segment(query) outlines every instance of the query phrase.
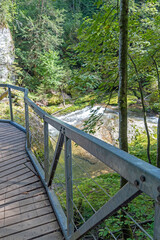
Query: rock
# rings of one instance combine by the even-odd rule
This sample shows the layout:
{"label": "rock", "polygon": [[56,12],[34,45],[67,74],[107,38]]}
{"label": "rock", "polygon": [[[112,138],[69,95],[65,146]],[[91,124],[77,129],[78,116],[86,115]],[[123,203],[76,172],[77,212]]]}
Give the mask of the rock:
{"label": "rock", "polygon": [[11,76],[12,69],[12,65],[14,61],[14,46],[11,34],[9,28],[3,27],[5,28],[0,28],[0,83],[7,81]]}

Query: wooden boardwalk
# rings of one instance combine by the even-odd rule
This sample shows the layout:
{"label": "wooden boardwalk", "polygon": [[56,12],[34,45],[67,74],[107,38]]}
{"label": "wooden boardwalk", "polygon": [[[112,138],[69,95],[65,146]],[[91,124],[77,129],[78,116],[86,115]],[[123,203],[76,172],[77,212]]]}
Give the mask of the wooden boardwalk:
{"label": "wooden boardwalk", "polygon": [[64,239],[61,233],[60,229],[44,188],[35,170],[32,165],[28,156],[25,150],[25,146],[26,138],[25,133],[8,123],[0,123],[0,239],[9,240],[35,239],[44,240],[59,240]]}

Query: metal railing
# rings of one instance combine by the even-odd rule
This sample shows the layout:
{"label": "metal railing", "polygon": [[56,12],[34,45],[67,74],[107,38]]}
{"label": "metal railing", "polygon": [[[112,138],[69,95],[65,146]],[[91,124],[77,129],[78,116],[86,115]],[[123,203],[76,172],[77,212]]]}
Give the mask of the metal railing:
{"label": "metal railing", "polygon": [[[72,240],[83,238],[82,237],[105,219],[107,219],[124,206],[129,203],[140,194],[144,193],[150,197],[154,202],[155,213],[154,214],[154,232],[152,236],[136,221],[133,218],[124,208],[123,211],[144,234],[146,237],[140,239],[149,239],[160,240],[160,169],[141,160],[103,141],[61,121],[49,115],[28,98],[28,90],[24,88],[10,85],[8,84],[0,84],[0,88],[6,88],[5,93],[0,95],[0,100],[8,95],[10,111],[10,120],[0,120],[5,122],[9,122],[15,126],[26,132],[26,150],[31,159],[33,164],[36,169],[47,192],[51,203],[56,215],[65,238],[65,239]],[[78,229],[74,221],[74,207],[78,213],[79,209],[75,205],[73,198],[73,187],[72,164],[72,141],[84,149],[127,180],[129,182],[112,197],[103,189],[104,193],[110,198],[99,210],[95,210],[81,191],[78,185],[76,186],[79,192],[81,192],[86,201],[91,207],[93,211],[93,214],[86,222],[80,212],[79,213],[83,222]],[[29,107],[43,120],[44,138],[44,167],[41,166],[32,150],[29,115]],[[55,177],[56,171],[60,156],[62,151],[64,151],[64,160],[65,182],[64,191],[66,191],[66,215],[60,203],[54,191],[51,187],[53,181]],[[14,119],[12,99],[12,90],[17,90],[23,92],[24,96],[25,110],[25,128],[15,122]],[[59,132],[59,136],[54,151],[52,163],[49,160],[49,124]],[[112,237],[112,239],[117,239],[114,233],[109,230]],[[91,232],[91,239],[96,239],[95,235]]]}

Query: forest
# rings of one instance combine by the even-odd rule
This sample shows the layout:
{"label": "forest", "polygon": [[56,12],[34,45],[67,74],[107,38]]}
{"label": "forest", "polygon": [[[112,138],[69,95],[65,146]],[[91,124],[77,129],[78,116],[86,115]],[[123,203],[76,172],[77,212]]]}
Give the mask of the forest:
{"label": "forest", "polygon": [[[15,49],[15,60],[12,70],[15,77],[14,82],[20,86],[24,86],[28,88],[33,99],[41,105],[47,112],[52,113],[58,110],[57,106],[62,103],[71,105],[66,112],[73,111],[88,105],[101,104],[109,105],[110,104],[118,104],[119,74],[118,63],[119,65],[119,14],[120,12],[119,1],[114,1],[92,0],[88,1],[84,0],[54,0],[21,1],[1,0],[1,26],[8,25],[11,31]],[[159,54],[160,45],[159,36],[160,28],[159,24],[160,20],[159,12],[160,2],[155,0],[143,1],[133,1],[129,1],[128,24],[128,46],[127,73],[128,77],[127,84],[128,106],[133,112],[138,110],[143,112],[146,131],[148,142],[148,148],[147,153],[149,162],[151,163],[149,150],[150,144],[150,138],[146,118],[146,113],[158,115],[160,109],[159,94],[160,89],[159,70],[160,55]],[[86,122],[85,131],[92,131],[97,120],[93,117],[89,122]],[[160,166],[158,162],[156,166]]]}
{"label": "forest", "polygon": [[[100,0],[1,0],[0,5],[0,28],[9,28],[13,39],[15,59],[12,68],[12,78],[8,79],[7,82],[28,88],[30,97],[49,114],[53,114],[60,111],[62,115],[91,106],[116,107],[120,117],[119,124],[119,147],[123,150],[128,152],[160,168],[160,53],[160,2],[157,0],[132,0],[128,1],[110,0],[106,1]],[[137,129],[133,140],[128,143],[127,130],[127,111],[142,117],[144,122],[145,131],[140,133]],[[92,134],[96,132],[97,127],[103,123],[102,115],[96,115],[96,109],[84,123],[83,130]],[[123,232],[123,239],[146,239],[139,233],[134,237],[127,222],[122,226]],[[157,126],[151,134],[148,124],[147,117],[153,117],[157,118]],[[108,237],[108,232],[104,226],[99,233],[102,239],[113,239]],[[128,4],[127,7],[128,14],[123,19],[121,2]],[[126,183],[125,179],[121,179],[121,184],[115,174],[113,184],[119,183],[121,187]],[[110,173],[107,177],[103,176],[98,181],[107,178],[110,183]],[[142,214],[147,210],[143,208],[141,219],[142,223],[145,218]],[[85,182],[84,188],[87,189],[91,182]],[[123,43],[123,35],[127,34],[124,46]],[[138,200],[140,204],[144,205],[143,198]],[[114,221],[114,217],[109,224],[110,227]],[[151,215],[149,204],[148,210],[148,214]],[[152,221],[147,222],[146,229]],[[122,65],[121,60],[123,61],[123,54],[125,55]],[[126,29],[120,29],[125,25]],[[134,205],[130,208],[135,208],[136,202]],[[103,196],[100,201],[104,201]],[[86,211],[86,215],[91,214]],[[121,24],[124,20],[125,24]]]}

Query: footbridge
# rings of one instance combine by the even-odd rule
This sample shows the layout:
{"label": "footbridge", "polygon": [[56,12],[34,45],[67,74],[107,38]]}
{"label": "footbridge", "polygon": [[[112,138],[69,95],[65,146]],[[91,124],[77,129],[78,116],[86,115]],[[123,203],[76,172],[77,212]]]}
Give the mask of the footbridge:
{"label": "footbridge", "polygon": [[[24,88],[7,84],[0,84],[0,196],[0,239],[20,239],[48,239],[56,240],[65,239],[69,240],[84,239],[122,239],[122,220],[120,215],[123,215],[125,226],[129,225],[133,235],[132,239],[149,239],[160,240],[160,169],[141,160],[103,141],[51,116],[33,102],[28,96],[28,90]],[[97,166],[92,172],[75,157],[74,150],[80,149],[85,152],[86,157],[91,164]],[[128,182],[123,188],[119,189],[119,182],[122,175]]]}

